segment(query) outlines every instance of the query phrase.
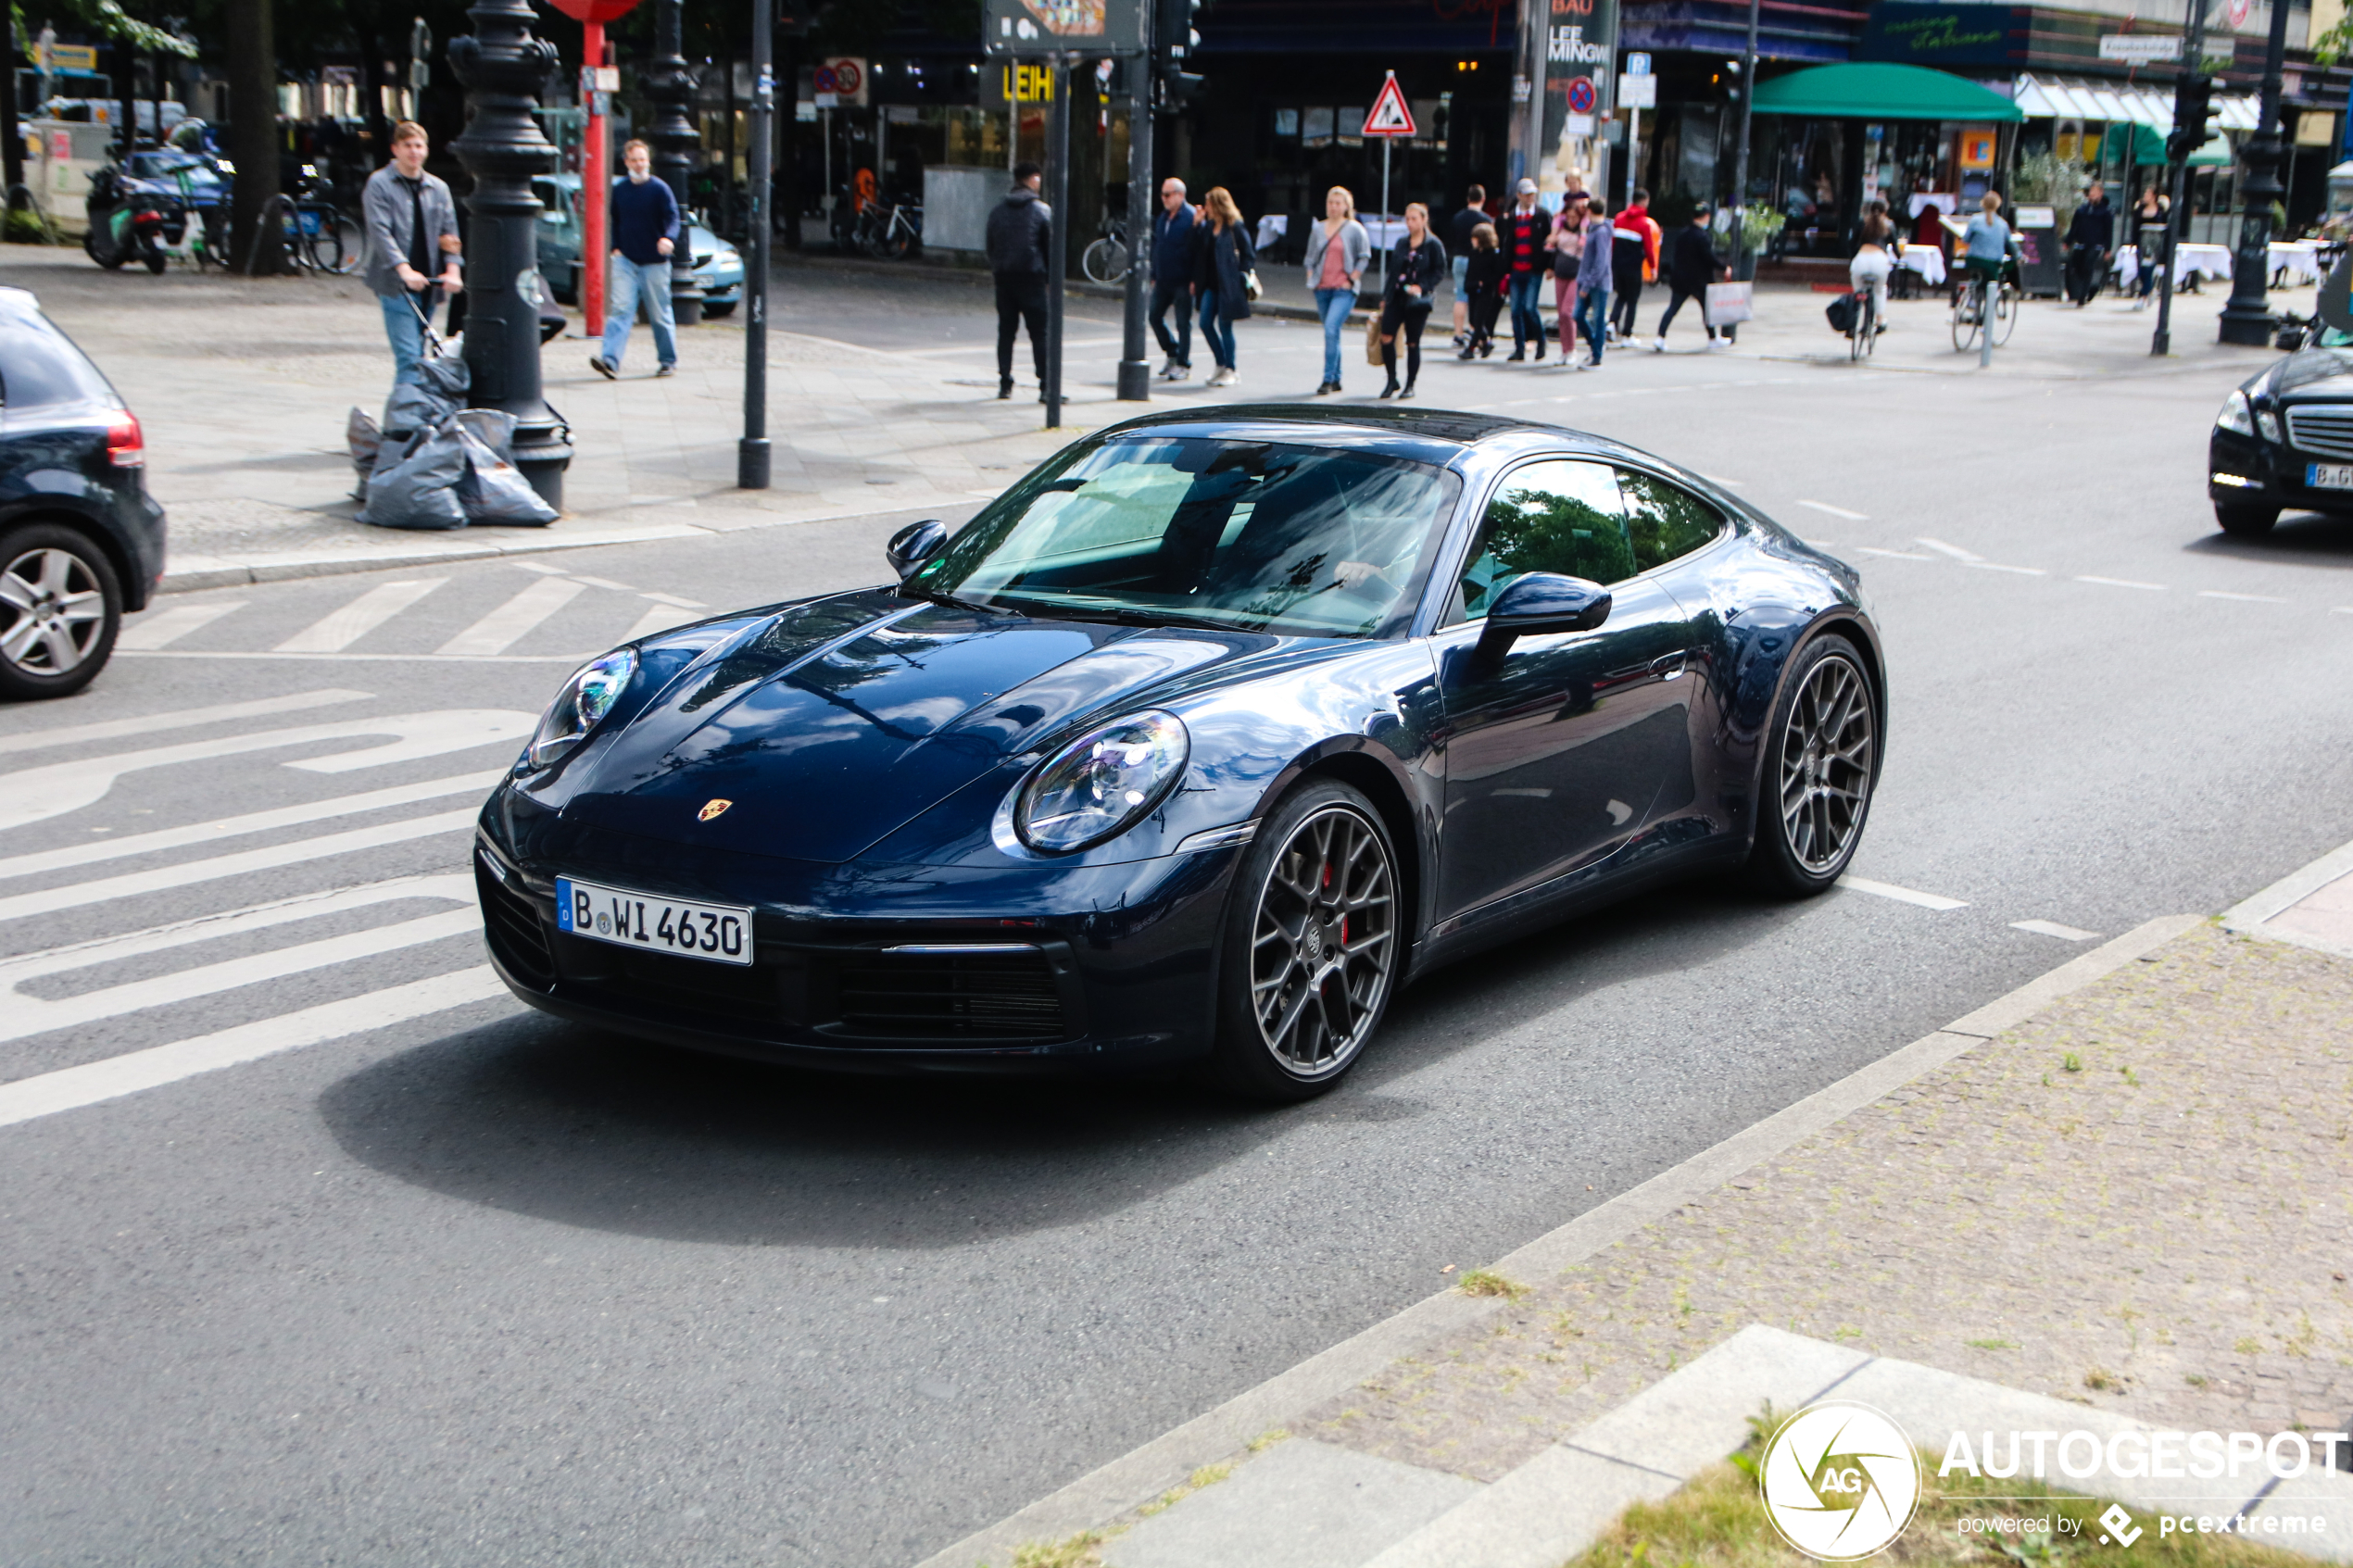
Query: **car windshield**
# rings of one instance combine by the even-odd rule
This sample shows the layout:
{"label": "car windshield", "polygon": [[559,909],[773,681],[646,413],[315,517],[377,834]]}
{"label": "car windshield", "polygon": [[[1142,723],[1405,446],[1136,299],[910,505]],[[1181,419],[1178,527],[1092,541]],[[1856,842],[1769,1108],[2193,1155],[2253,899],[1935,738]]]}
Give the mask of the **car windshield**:
{"label": "car windshield", "polygon": [[164,151],[134,154],[131,159],[129,171],[137,178],[169,180],[184,171],[195,184],[208,185],[219,182],[218,175],[206,160],[182,152]]}
{"label": "car windshield", "polygon": [[973,521],[909,580],[911,590],[1036,613],[1209,624],[1315,636],[1375,636],[1409,613],[1461,487],[1457,476],[1437,466],[1354,449],[1257,440],[1131,435],[1080,447],[1026,479]]}
{"label": "car windshield", "polygon": [[2353,346],[2353,334],[2349,334],[2335,328],[2323,325],[2315,341],[2318,346],[2334,348]]}

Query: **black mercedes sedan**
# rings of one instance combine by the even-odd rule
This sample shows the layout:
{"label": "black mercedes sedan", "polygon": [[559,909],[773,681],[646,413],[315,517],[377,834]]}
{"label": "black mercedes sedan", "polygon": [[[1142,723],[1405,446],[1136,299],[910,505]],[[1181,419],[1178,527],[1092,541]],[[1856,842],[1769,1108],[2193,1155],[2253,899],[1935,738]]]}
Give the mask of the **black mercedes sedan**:
{"label": "black mercedes sedan", "polygon": [[163,576],[166,515],[144,488],[144,435],[138,420],[89,358],[40,310],[34,295],[21,289],[0,287],[0,700],[61,697],[86,687],[107,661],[124,613],[144,608]]}
{"label": "black mercedes sedan", "polygon": [[2209,437],[2208,490],[2220,527],[2236,536],[2259,536],[2271,530],[2283,509],[2353,517],[2353,336],[2323,325],[2308,344],[2255,374],[2226,397]]}
{"label": "black mercedes sedan", "polygon": [[480,818],[475,866],[490,952],[510,989],[532,1007],[626,1034],[716,1051],[866,1071],[1202,1068],[1238,1093],[1287,1101],[1324,1091],[1362,1057],[1396,987],[1448,960],[1667,879],[1736,871],[1787,897],[1829,889],[1854,856],[1881,764],[1887,698],[1880,640],[1853,571],[1691,471],[1591,434],[1466,413],[1280,407],[1151,415],[1082,438],[954,532],[919,522],[892,540],[893,583],[731,614],[623,646],[575,671]]}

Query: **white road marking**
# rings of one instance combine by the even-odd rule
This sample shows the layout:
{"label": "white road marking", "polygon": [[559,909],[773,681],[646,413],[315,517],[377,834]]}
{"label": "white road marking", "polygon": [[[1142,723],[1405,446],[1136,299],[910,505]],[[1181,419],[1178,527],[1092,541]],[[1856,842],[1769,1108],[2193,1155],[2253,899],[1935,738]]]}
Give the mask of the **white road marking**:
{"label": "white road marking", "polygon": [[1968,907],[1966,902],[1848,874],[1842,877],[1836,885],[1841,888],[1856,891],[1938,911],[1947,911]]}
{"label": "white road marking", "polygon": [[2094,584],[2150,591],[2166,591],[2165,584],[2098,576],[2084,575],[2076,577],[2076,581]]}
{"label": "white road marking", "polygon": [[1984,560],[1969,560],[1961,563],[1972,568],[2022,575],[2049,575],[2045,570],[2002,564]]}
{"label": "white road marking", "polygon": [[623,635],[622,642],[628,642],[702,619],[698,611],[664,605],[653,605]]}
{"label": "white road marking", "polygon": [[2012,928],[2030,933],[2050,936],[2072,942],[2079,942],[2095,939],[2101,934],[2046,921],[2036,919],[2009,922]]}
{"label": "white road marking", "polygon": [[276,646],[272,651],[286,653],[329,653],[341,651],[407,609],[447,583],[446,577],[379,584]]}
{"label": "white road marking", "polygon": [[223,616],[245,608],[245,600],[181,605],[146,613],[121,629],[115,646],[118,650],[151,650],[160,648],[206,626]]}
{"label": "white road marking", "polygon": [[1912,552],[1869,546],[1857,546],[1858,553],[1880,558],[1920,561],[1934,561],[1936,557]]}
{"label": "white road marking", "polygon": [[1932,538],[1921,536],[1916,537],[1915,542],[1951,558],[1967,562],[1978,562],[1983,558],[1956,546]]}
{"label": "white road marking", "polygon": [[276,697],[173,711],[140,717],[59,727],[0,738],[0,755],[52,746],[149,734],[157,732],[370,699],[371,694],[332,688]]}
{"label": "white road marking", "polygon": [[2280,597],[2212,590],[2200,590],[2197,596],[2237,602],[2273,604],[2284,604],[2290,601]]}
{"label": "white road marking", "polygon": [[443,655],[497,655],[502,653],[586,589],[585,583],[560,577],[542,577],[436,650]]}
{"label": "white road marking", "polygon": [[648,591],[639,593],[639,596],[653,603],[667,605],[677,608],[697,609],[708,608],[703,602],[663,593]]}
{"label": "white road marking", "polygon": [[1847,521],[1869,521],[1867,515],[1826,503],[1808,499],[1801,499],[1796,504]]}
{"label": "white road marking", "polygon": [[544,575],[565,576],[567,569],[558,566],[524,561],[516,561],[511,563],[527,571]]}
{"label": "white road marking", "polygon": [[629,586],[598,577],[578,573],[573,573],[573,578],[593,587],[613,591],[630,593],[637,591]]}
{"label": "white road marking", "polygon": [[[71,1028],[476,932],[481,926],[470,875],[403,878],[306,899],[295,899],[31,955],[0,963],[1,1042]],[[17,987],[24,981],[375,904],[418,897],[459,902],[464,907],[389,925],[307,942],[55,999],[23,995]]]}
{"label": "white road marking", "polygon": [[486,964],[101,1060],[0,1085],[0,1125],[12,1124],[108,1100],[278,1053],[358,1035],[506,995],[505,987]]}
{"label": "white road marking", "polygon": [[271,731],[79,759],[0,776],[0,831],[77,810],[104,798],[120,774],[166,765],[218,759],[264,749],[363,736],[392,735],[393,741],[335,755],[293,760],[283,765],[314,772],[339,772],[517,740],[535,727],[535,715],[506,709],[447,709]]}
{"label": "white road marking", "polygon": [[459,775],[111,839],[83,843],[0,859],[0,881],[102,861],[141,855],[448,797],[487,792],[506,775],[503,769]]}
{"label": "white road marking", "polygon": [[0,898],[0,919],[23,918],[287,866],[445,834],[465,832],[473,826],[479,811],[468,809],[327,834],[144,872],[123,873]]}
{"label": "white road marking", "polygon": [[2353,607],[2335,607],[2332,608],[2331,613],[2353,615]]}

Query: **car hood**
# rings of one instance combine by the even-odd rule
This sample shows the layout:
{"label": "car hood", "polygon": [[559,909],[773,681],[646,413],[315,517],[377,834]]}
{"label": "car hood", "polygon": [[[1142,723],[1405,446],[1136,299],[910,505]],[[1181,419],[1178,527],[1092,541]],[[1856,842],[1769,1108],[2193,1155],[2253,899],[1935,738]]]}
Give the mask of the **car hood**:
{"label": "car hood", "polygon": [[2331,348],[2309,348],[2290,355],[2271,370],[2268,393],[2274,397],[2353,397],[2353,352]]}
{"label": "car hood", "polygon": [[[605,744],[582,752],[586,776],[568,779],[567,822],[691,844],[833,864],[848,859],[995,768],[1073,734],[1086,721],[1147,706],[1156,686],[1265,651],[1285,639],[1194,629],[1140,629],[916,605],[880,591],[800,605],[770,617],[675,677]],[[732,803],[706,821],[710,802]]]}

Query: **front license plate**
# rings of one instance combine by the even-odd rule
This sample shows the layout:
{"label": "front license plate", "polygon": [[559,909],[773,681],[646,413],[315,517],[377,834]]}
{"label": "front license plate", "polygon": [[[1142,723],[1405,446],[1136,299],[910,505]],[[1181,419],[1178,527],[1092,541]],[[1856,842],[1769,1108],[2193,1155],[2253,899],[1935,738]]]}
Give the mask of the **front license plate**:
{"label": "front license plate", "polygon": [[2353,464],[2315,464],[2308,465],[2307,485],[2311,488],[2353,489]]}
{"label": "front license plate", "polygon": [[747,965],[753,963],[751,909],[689,902],[558,877],[557,882],[559,928],[566,933],[619,945],[729,964]]}

